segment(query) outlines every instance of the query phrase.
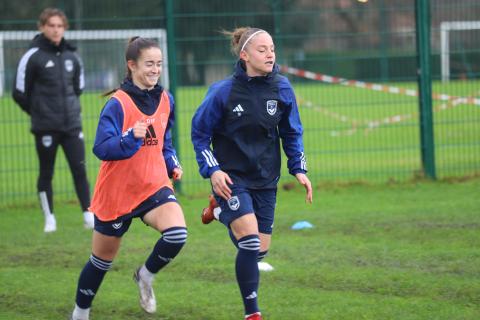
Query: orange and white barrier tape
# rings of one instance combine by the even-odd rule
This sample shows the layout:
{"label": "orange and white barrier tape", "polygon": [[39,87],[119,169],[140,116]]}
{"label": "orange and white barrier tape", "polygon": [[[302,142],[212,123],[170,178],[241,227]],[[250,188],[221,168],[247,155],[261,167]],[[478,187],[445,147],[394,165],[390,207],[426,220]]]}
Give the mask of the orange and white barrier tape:
{"label": "orange and white barrier tape", "polygon": [[[324,107],[316,105],[310,101],[297,97],[298,103],[303,106],[320,112],[326,116],[344,123],[347,123],[352,127],[348,129],[339,131],[335,130],[330,132],[331,137],[349,136],[355,134],[359,128],[364,128],[364,133],[367,134],[371,131],[378,128],[383,125],[388,125],[397,123],[408,120],[415,119],[418,117],[418,112],[414,112],[410,114],[403,114],[391,116],[376,120],[359,120],[330,110]],[[445,102],[433,108],[434,112],[450,109],[464,103],[462,98],[458,98],[458,99]]]}
{"label": "orange and white barrier tape", "polygon": [[[418,91],[412,89],[408,89],[392,86],[347,79],[304,70],[281,65],[281,71],[288,74],[294,75],[299,77],[327,83],[336,84],[353,87],[372,90],[376,91],[409,96],[416,97],[418,96]],[[461,101],[457,103],[479,105],[480,107],[480,99],[473,97],[461,97],[444,94],[439,94],[433,93],[432,98],[436,100],[445,101]]]}

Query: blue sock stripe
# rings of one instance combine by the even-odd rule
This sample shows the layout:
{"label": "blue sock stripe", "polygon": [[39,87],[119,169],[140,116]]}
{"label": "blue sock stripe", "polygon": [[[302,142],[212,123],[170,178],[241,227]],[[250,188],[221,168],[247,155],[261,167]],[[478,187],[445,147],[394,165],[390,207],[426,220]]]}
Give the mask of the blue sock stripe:
{"label": "blue sock stripe", "polygon": [[[250,235],[239,240],[238,245],[239,248],[242,249],[256,251],[260,249],[260,241],[258,237],[258,236],[251,237]],[[244,239],[247,238],[248,236],[248,239]]]}
{"label": "blue sock stripe", "polygon": [[168,234],[178,232],[187,232],[187,228],[185,227],[172,227],[167,229],[166,229],[161,233],[164,234]]}
{"label": "blue sock stripe", "polygon": [[164,235],[175,234],[187,233],[187,229],[185,228],[172,228],[165,230],[163,233]]}
{"label": "blue sock stripe", "polygon": [[259,243],[255,245],[256,244],[244,245],[241,243],[239,243],[239,248],[241,249],[253,251],[258,251],[260,249],[260,245]]}
{"label": "blue sock stripe", "polygon": [[165,238],[172,239],[178,239],[185,238],[187,237],[187,233],[186,231],[182,233],[170,234],[163,234],[164,239]]}
{"label": "blue sock stripe", "polygon": [[104,271],[108,271],[111,267],[113,263],[114,262],[110,261],[103,260],[97,257],[92,254],[90,257],[90,262],[97,268]]}
{"label": "blue sock stripe", "polygon": [[165,242],[172,243],[185,243],[187,239],[188,233],[186,228],[182,227],[173,227],[175,228],[170,228],[163,232],[163,239]]}
{"label": "blue sock stripe", "polygon": [[259,238],[257,237],[258,238],[252,238],[243,240],[241,239],[240,238],[239,243],[249,243],[260,242]]}
{"label": "blue sock stripe", "polygon": [[177,240],[173,240],[164,238],[164,241],[168,243],[177,244],[182,244],[186,242],[186,237],[183,239]]}
{"label": "blue sock stripe", "polygon": [[246,241],[242,241],[238,243],[241,245],[256,245],[260,243],[260,241],[258,240],[254,241],[256,240],[250,240]]}
{"label": "blue sock stripe", "polygon": [[268,252],[268,250],[262,252],[261,253],[260,251],[257,257],[257,261],[261,261],[262,260],[267,256]]}

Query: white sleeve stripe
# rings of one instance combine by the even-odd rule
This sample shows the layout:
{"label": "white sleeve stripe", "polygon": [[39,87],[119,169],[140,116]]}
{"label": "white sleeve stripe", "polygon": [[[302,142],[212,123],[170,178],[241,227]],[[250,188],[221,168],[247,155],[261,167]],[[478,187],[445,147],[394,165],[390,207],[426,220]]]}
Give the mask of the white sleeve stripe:
{"label": "white sleeve stripe", "polygon": [[203,157],[205,158],[205,162],[206,160],[209,167],[213,167],[212,162],[211,164],[210,160],[205,153],[205,151],[202,151]]}
{"label": "white sleeve stripe", "polygon": [[78,61],[80,70],[79,79],[79,89],[82,90],[85,88],[85,82],[84,71],[84,67],[83,62],[80,56],[76,53],[74,53]]}
{"label": "white sleeve stripe", "polygon": [[83,90],[85,86],[84,72],[83,65],[81,67],[79,82],[79,89]]}
{"label": "white sleeve stripe", "polygon": [[180,166],[180,164],[176,156],[172,155],[172,157],[171,157],[175,165],[178,167]]}
{"label": "white sleeve stripe", "polygon": [[213,160],[214,165],[217,166],[219,165],[216,159],[213,154],[209,149],[207,152]]}
{"label": "white sleeve stripe", "polygon": [[304,152],[301,152],[300,160],[301,164],[301,169],[307,171],[307,167],[306,158]]}
{"label": "white sleeve stripe", "polygon": [[15,87],[17,90],[23,93],[25,92],[25,84],[26,70],[27,64],[30,58],[35,52],[39,50],[40,49],[35,47],[30,49],[24,54],[19,63],[17,70],[16,80]]}
{"label": "white sleeve stripe", "polygon": [[202,151],[202,155],[204,156],[207,163],[209,167],[219,166],[217,161],[210,150],[206,149]]}
{"label": "white sleeve stripe", "polygon": [[212,165],[210,158],[207,155],[205,151],[206,150],[202,151],[202,155],[203,155],[209,167],[213,167],[213,163]]}

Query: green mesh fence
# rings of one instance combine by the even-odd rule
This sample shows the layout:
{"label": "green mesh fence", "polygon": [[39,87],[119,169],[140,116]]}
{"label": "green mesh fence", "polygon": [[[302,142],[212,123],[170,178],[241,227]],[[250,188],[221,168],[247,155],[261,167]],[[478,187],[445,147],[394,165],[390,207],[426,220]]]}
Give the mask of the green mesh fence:
{"label": "green mesh fence", "polygon": [[[405,181],[423,176],[420,139],[415,30],[415,0],[341,1],[289,1],[285,0],[205,1],[176,0],[171,2],[173,9],[167,12],[165,1],[146,1],[146,5],[132,7],[129,1],[40,1],[30,11],[13,6],[1,12],[0,31],[35,30],[37,15],[45,5],[62,7],[69,17],[72,30],[125,29],[167,29],[167,17],[173,21],[174,31],[170,35],[175,46],[175,59],[177,72],[174,76],[177,107],[177,143],[185,173],[181,191],[190,194],[209,192],[209,184],[199,176],[190,138],[190,124],[193,113],[201,102],[210,84],[231,74],[236,59],[229,53],[228,40],[219,32],[241,26],[254,26],[268,30],[274,38],[278,62],[294,86],[305,131],[304,140],[310,176],[314,184],[334,182],[370,182]],[[450,1],[431,0],[430,4],[431,20],[431,63],[436,174],[439,178],[477,175],[480,170],[480,104],[480,28],[480,2],[473,0]],[[27,40],[2,41],[2,70],[3,95],[0,99],[0,204],[5,205],[35,200],[38,166],[28,119],[13,102],[10,96],[16,64],[29,45]],[[123,56],[126,39],[100,41],[76,41],[85,65],[87,89],[82,96],[84,132],[86,137],[88,174],[93,189],[99,163],[91,152],[98,116],[105,101],[99,94],[118,85],[124,74]],[[62,152],[57,157],[54,185],[56,198],[74,199],[73,183]],[[290,181],[284,161],[282,183]]]}
{"label": "green mesh fence", "polygon": [[[455,97],[448,101],[436,101],[433,107],[434,111],[436,160],[439,177],[478,174],[480,165],[480,128],[479,124],[480,116],[480,105],[478,99],[480,95],[480,3],[476,1],[462,1],[458,2],[440,1],[433,1],[432,6],[432,53],[434,60],[435,80],[433,84],[433,92],[440,94],[447,94]],[[442,42],[442,33],[448,37]],[[477,98],[476,102],[472,102],[472,98]]]}

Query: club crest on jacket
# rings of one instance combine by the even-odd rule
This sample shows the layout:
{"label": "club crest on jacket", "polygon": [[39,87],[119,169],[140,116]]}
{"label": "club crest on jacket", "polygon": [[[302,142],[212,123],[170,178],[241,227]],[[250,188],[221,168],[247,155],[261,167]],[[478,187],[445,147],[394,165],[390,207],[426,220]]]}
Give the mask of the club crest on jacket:
{"label": "club crest on jacket", "polygon": [[266,104],[266,108],[269,115],[273,116],[276,113],[277,109],[277,101],[275,100],[268,100]]}

